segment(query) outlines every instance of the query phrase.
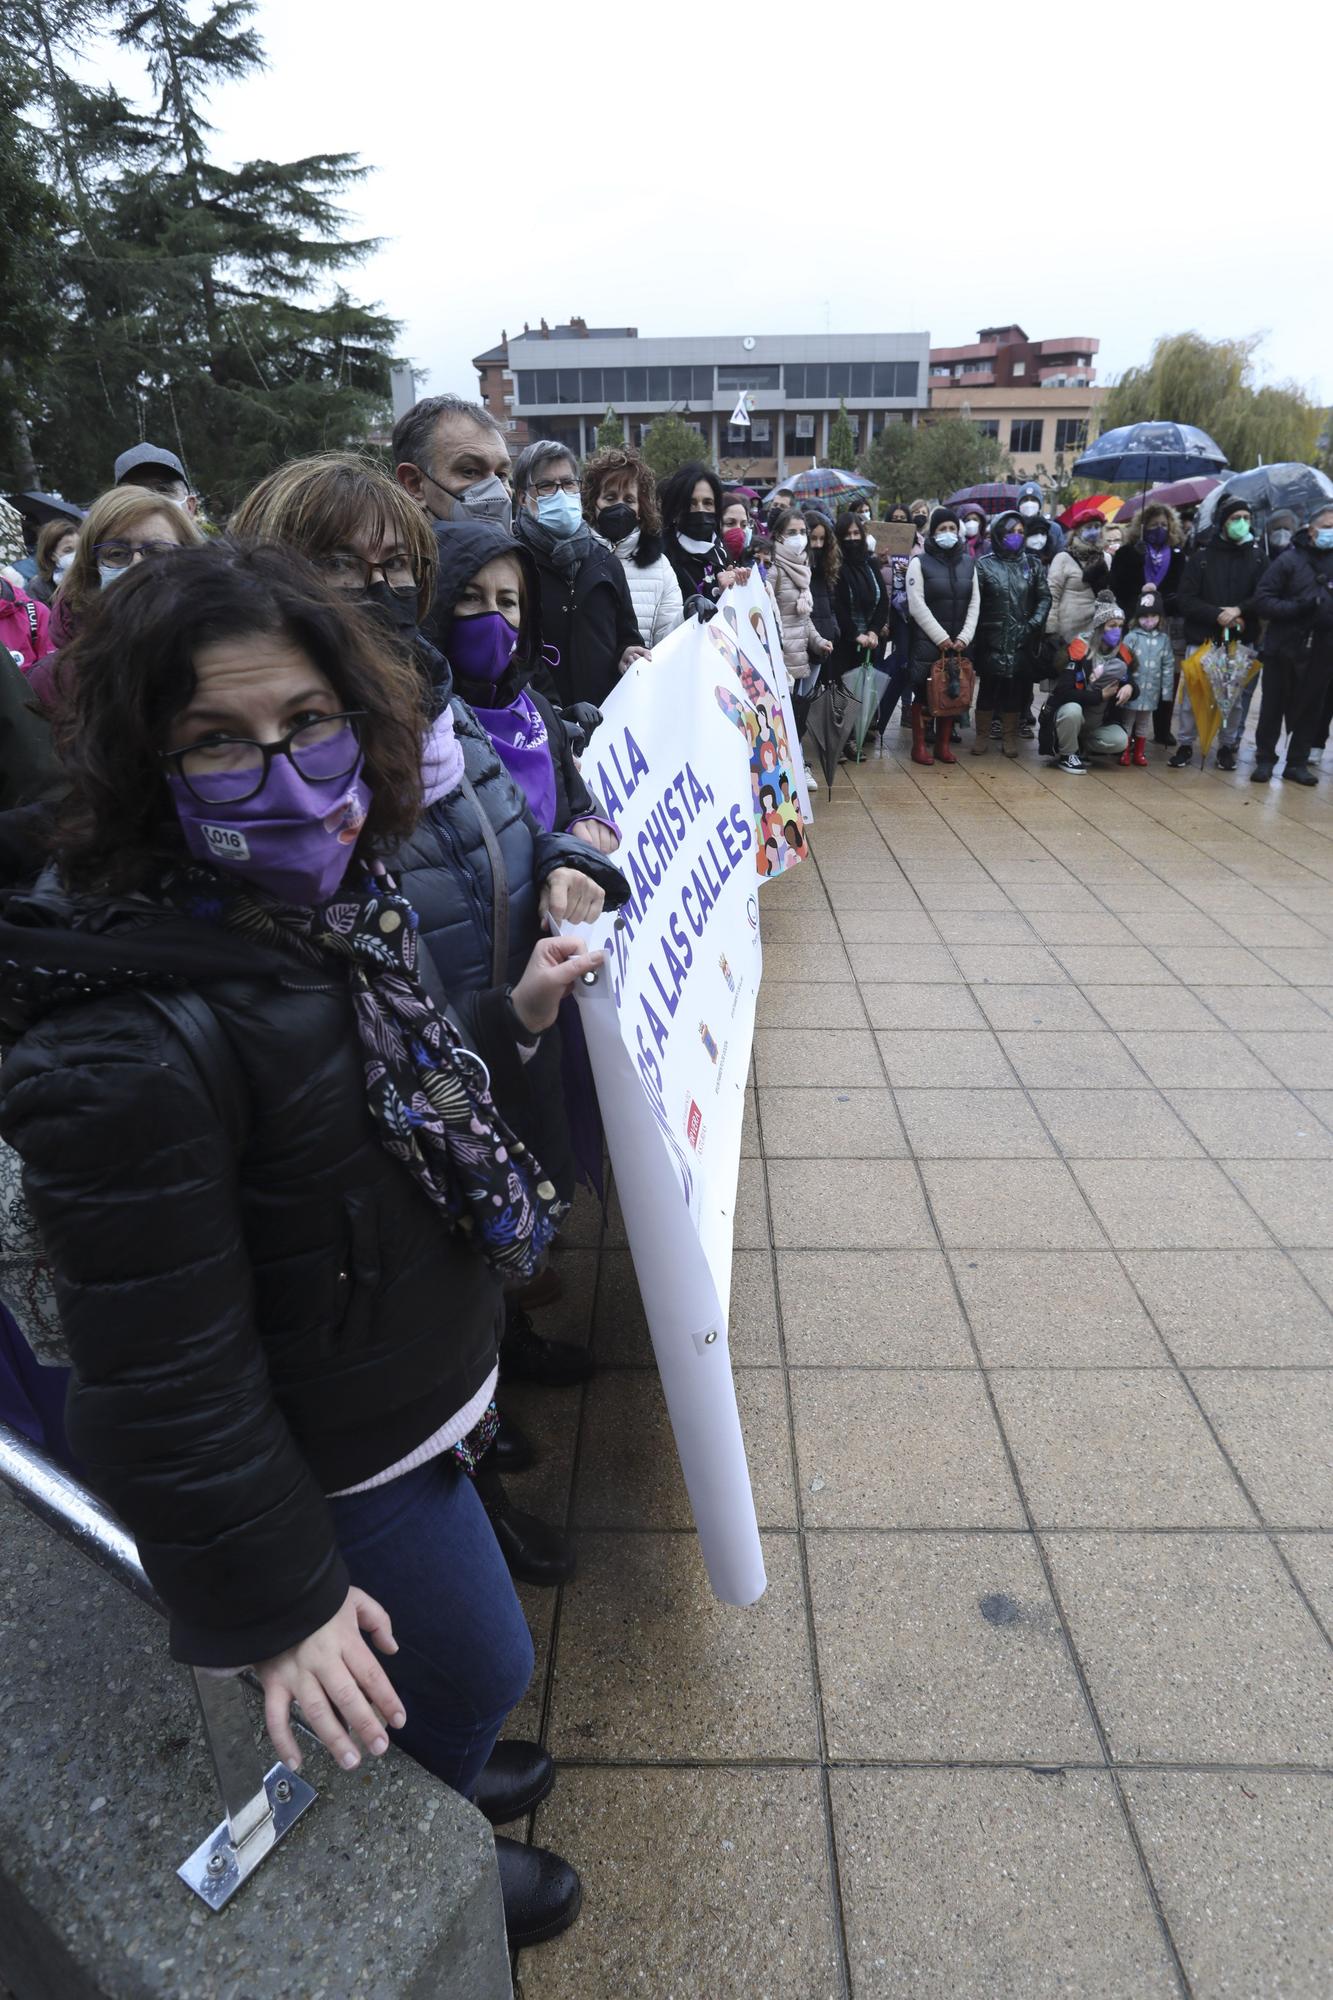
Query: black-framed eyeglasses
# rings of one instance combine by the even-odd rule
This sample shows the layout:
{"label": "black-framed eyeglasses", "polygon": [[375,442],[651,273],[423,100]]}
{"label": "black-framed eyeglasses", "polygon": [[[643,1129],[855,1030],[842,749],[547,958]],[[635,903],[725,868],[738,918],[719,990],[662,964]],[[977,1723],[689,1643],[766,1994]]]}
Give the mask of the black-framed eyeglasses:
{"label": "black-framed eyeglasses", "polygon": [[181,545],[174,541],[151,541],[136,543],[119,540],[113,540],[93,545],[93,555],[100,566],[112,569],[128,568],[136,555],[147,556],[175,553]]}
{"label": "black-framed eyeglasses", "polygon": [[394,553],[379,561],[373,562],[347,551],[336,551],[313,558],[315,565],[335,588],[360,591],[368,589],[376,575],[391,589],[415,590],[418,586],[418,577],[412,558],[405,552]]}
{"label": "black-framed eyeglasses", "polygon": [[214,735],[192,746],[160,753],[161,761],[173,767],[196,799],[207,805],[239,803],[256,795],[264,787],[274,756],[285,755],[300,776],[312,782],[335,781],[352,775],[360,754],[360,722],[367,711],[348,711],[303,724],[279,741],[271,744],[243,738]]}
{"label": "black-framed eyeglasses", "polygon": [[570,496],[577,496],[580,491],[580,483],[576,475],[560,479],[549,478],[534,480],[532,484],[532,491],[538,499],[553,497],[557,492]]}

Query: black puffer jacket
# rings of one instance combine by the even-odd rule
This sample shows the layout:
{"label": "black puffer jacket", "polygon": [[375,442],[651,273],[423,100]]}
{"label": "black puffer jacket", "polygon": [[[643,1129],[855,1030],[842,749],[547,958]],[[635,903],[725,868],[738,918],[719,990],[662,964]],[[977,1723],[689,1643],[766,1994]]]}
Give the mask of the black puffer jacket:
{"label": "black puffer jacket", "polygon": [[[93,1486],[125,1521],[171,1614],[173,1651],[196,1665],[232,1666],[273,1655],[313,1632],[339,1609],[349,1585],[323,1495],[371,1477],[414,1449],[471,1399],[494,1366],[502,1297],[493,1275],[383,1147],[365,1101],[364,1064],[346,986],[320,969],[146,903],[74,904],[45,879],[36,893],[11,900],[0,928],[0,1020],[11,1047],[0,1070],[0,1131],[24,1159],[26,1195],[50,1255],[75,1370],[68,1403],[69,1439]],[[222,1113],[176,1030],[133,988],[180,983],[205,997],[229,1047],[235,1097]],[[500,1088],[516,1054],[498,1008],[479,995],[453,1011]]]}
{"label": "black puffer jacket", "polygon": [[1333,550],[1318,550],[1308,529],[1299,530],[1291,546],[1275,558],[1262,577],[1256,600],[1259,614],[1269,621],[1264,640],[1264,653],[1276,659],[1300,659],[1313,648],[1323,660],[1333,653]]}
{"label": "black puffer jacket", "polygon": [[[503,556],[518,563],[523,578],[526,598],[521,639],[508,671],[499,683],[469,682],[455,676],[455,692],[472,707],[500,709],[509,706],[525,688],[544,720],[551,748],[556,792],[554,829],[564,832],[574,820],[600,812],[575,763],[571,740],[559,710],[532,681],[542,666],[541,579],[538,565],[530,550],[499,523],[468,522],[436,535],[439,555],[434,603],[422,631],[427,642],[448,658],[456,604],[465,586],[486,564]],[[587,734],[598,725],[587,712],[578,719]]]}
{"label": "black puffer jacket", "polygon": [[1012,552],[1004,548],[1001,536],[1021,519],[1014,513],[1005,513],[992,524],[992,548],[975,566],[982,596],[973,646],[975,664],[979,673],[1006,680],[1029,671],[1037,657],[1051,605],[1051,596],[1045,566],[1022,551]]}
{"label": "black puffer jacket", "polygon": [[1240,636],[1249,644],[1258,645],[1260,616],[1258,591],[1266,560],[1256,542],[1236,543],[1226,534],[1226,522],[1246,503],[1234,498],[1218,505],[1212,537],[1187,555],[1174,609],[1183,617],[1186,644],[1196,646],[1219,636],[1218,613],[1224,607],[1238,606],[1245,621]]}
{"label": "black puffer jacket", "polygon": [[593,536],[587,553],[574,571],[562,569],[543,560],[541,549],[534,550],[540,581],[541,630],[546,643],[556,656],[549,666],[552,693],[562,706],[584,701],[599,706],[619,681],[621,658],[628,647],[643,645],[623,567],[608,545]]}
{"label": "black puffer jacket", "polygon": [[[831,665],[840,674],[869,661],[873,664],[878,661],[889,626],[890,600],[877,566],[869,556],[858,563],[848,557],[844,546],[842,564],[833,595],[839,630]],[[867,632],[874,634],[876,645],[869,649],[856,646],[856,635]]]}
{"label": "black puffer jacket", "polygon": [[828,582],[826,573],[821,563],[811,562],[812,622],[820,635],[836,646],[841,632],[834,602],[834,591]]}

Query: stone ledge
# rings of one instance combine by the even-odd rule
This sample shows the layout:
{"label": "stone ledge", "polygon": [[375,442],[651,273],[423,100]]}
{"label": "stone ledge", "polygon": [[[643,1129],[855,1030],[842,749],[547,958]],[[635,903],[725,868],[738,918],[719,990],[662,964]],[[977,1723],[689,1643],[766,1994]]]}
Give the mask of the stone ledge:
{"label": "stone ledge", "polygon": [[[299,2000],[510,2000],[511,1983],[491,1831],[475,1809],[396,1751],[346,1775],[315,1745],[304,1768],[320,1797],[222,1914],[209,1915],[174,1873],[221,1813],[188,1675],[169,1659],[163,1622],[0,1491],[0,1983],[19,2000]],[[255,1701],[255,1740],[260,1744],[263,1718]]]}

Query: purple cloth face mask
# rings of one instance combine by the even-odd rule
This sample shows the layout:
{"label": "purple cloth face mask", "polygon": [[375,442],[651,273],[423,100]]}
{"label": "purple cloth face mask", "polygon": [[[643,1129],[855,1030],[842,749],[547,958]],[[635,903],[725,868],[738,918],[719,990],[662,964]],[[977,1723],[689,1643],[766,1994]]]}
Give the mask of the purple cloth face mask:
{"label": "purple cloth face mask", "polygon": [[[287,755],[274,756],[260,791],[241,801],[227,798],[228,780],[221,776],[193,779],[196,789],[217,794],[211,805],[196,797],[183,778],[172,771],[168,781],[188,852],[199,861],[242,877],[278,901],[299,908],[315,908],[333,894],[343,880],[373,796],[362,780],[363,758],[358,754],[350,773],[347,767],[356,745],[352,730],[347,729],[302,758],[309,778],[297,770]],[[339,776],[319,777],[319,768],[343,773]]]}
{"label": "purple cloth face mask", "polygon": [[1165,526],[1155,525],[1144,530],[1144,542],[1153,549],[1160,549],[1166,546],[1169,538],[1168,530]]}
{"label": "purple cloth face mask", "polygon": [[1019,530],[1010,530],[1003,535],[1002,539],[1004,547],[1012,551],[1017,551],[1023,548],[1025,543],[1025,535]]}
{"label": "purple cloth face mask", "polygon": [[1118,646],[1122,637],[1122,628],[1117,625],[1108,625],[1102,628],[1102,638],[1107,647],[1112,650]]}
{"label": "purple cloth face mask", "polygon": [[518,632],[499,612],[493,612],[465,618],[455,618],[450,632],[448,650],[450,662],[462,680],[497,683],[507,671],[518,642]]}

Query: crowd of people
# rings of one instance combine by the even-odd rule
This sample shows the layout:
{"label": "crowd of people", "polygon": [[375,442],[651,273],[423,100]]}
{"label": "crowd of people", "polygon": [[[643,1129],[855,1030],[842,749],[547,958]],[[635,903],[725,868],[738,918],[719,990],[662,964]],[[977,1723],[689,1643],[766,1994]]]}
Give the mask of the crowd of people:
{"label": "crowd of people", "polygon": [[[1027,736],[1072,774],[1093,754],[1144,765],[1149,731],[1188,763],[1195,719],[1175,698],[1180,648],[1219,631],[1266,640],[1255,776],[1271,774],[1285,726],[1287,779],[1314,783],[1308,760],[1326,738],[1333,624],[1333,507],[1255,544],[1249,510],[1228,502],[1197,547],[1172,509],[1150,505],[1123,535],[1087,520],[1066,538],[1032,485],[999,514],[920,501],[886,509],[889,537],[864,498],[833,514],[778,490],[764,507],[694,463],[659,484],[633,448],[599,450],[581,467],[559,442],[531,442],[512,464],[503,432],[479,404],[443,396],[419,402],[394,428],[390,465],[337,452],[278,466],[216,531],[176,453],[145,443],[126,450],[81,521],[54,519],[0,575],[0,851],[4,904],[0,922],[0,1389],[6,1414],[73,1466],[125,1519],[169,1613],[176,1656],[202,1668],[256,1668],[278,1754],[300,1763],[291,1706],[347,1769],[395,1742],[502,1826],[530,1810],[555,1782],[547,1752],[499,1733],[532,1674],[532,1646],[513,1580],[551,1587],[574,1573],[571,1537],[516,1505],[508,1481],[536,1459],[505,1398],[516,1380],[562,1392],[588,1379],[592,1360],[533,1321],[559,1297],[558,1232],[578,1178],[600,1184],[602,1133],[571,992],[600,962],[559,927],[625,901],[615,820],[589,788],[579,756],[621,674],[753,572],[771,592],[799,730],[824,677],[883,667],[880,734],[901,705],[917,764],[951,763],[965,713],[932,705],[937,682],[976,668],[973,755],[1017,756]],[[574,1921],[582,1892],[567,1860],[500,1836],[497,1849],[511,1942],[539,1943]]]}

